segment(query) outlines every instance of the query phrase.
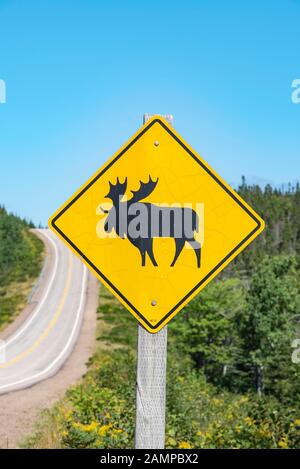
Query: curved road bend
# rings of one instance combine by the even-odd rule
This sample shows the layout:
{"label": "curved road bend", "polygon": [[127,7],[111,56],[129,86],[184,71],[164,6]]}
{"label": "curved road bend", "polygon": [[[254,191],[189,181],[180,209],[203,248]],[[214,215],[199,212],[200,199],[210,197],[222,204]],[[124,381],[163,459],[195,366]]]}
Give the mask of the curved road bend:
{"label": "curved road bend", "polygon": [[38,230],[40,236],[46,243],[48,254],[46,263],[50,264],[50,268],[44,269],[38,282],[34,297],[36,305],[31,313],[23,323],[5,341],[5,361],[1,360],[0,365],[0,394],[28,387],[55,374],[67,359],[71,352],[79,334],[86,300],[87,280],[87,270],[83,263],[53,234],[48,229]]}

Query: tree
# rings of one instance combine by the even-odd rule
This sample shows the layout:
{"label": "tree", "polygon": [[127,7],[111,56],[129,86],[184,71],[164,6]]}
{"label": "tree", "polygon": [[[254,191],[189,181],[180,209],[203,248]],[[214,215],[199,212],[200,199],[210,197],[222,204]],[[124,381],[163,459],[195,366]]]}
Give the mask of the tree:
{"label": "tree", "polygon": [[222,381],[222,376],[226,375],[228,367],[232,365],[238,341],[234,327],[235,323],[233,319],[244,307],[245,291],[241,283],[238,279],[234,278],[220,281],[214,281],[208,286],[191,302],[184,309],[170,325],[174,336],[174,340],[177,348],[189,353],[197,368],[202,368],[207,376],[211,381],[218,382]]}
{"label": "tree", "polygon": [[22,281],[29,277],[35,276],[40,269],[41,253],[43,249],[43,243],[29,231],[29,226],[27,222],[11,214],[8,214],[4,209],[0,207],[0,287],[8,284],[13,281]]}
{"label": "tree", "polygon": [[252,379],[258,394],[264,392],[268,394],[274,394],[282,398],[282,393],[289,394],[293,379],[298,373],[291,361],[291,344],[296,334],[296,324],[295,319],[299,318],[300,308],[299,274],[297,261],[295,256],[281,255],[272,257],[267,256],[258,265],[253,274],[246,298],[247,306],[244,312],[236,317],[238,331],[241,338],[241,353],[239,366],[241,370],[248,370],[248,379]]}

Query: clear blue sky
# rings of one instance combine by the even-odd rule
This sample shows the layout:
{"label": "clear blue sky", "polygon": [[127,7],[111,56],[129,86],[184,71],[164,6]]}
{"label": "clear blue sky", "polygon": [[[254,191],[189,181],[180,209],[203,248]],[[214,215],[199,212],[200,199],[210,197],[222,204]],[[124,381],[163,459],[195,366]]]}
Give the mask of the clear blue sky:
{"label": "clear blue sky", "polygon": [[300,0],[213,1],[187,0],[119,1],[105,2],[93,0],[0,0],[0,78],[7,82],[7,104],[0,104],[0,201],[10,210],[44,224],[54,210],[141,126],[143,113],[173,113],[176,129],[229,183],[238,183],[242,174],[254,181],[269,181],[277,184],[300,178],[300,106],[291,102],[291,82],[300,76]]}

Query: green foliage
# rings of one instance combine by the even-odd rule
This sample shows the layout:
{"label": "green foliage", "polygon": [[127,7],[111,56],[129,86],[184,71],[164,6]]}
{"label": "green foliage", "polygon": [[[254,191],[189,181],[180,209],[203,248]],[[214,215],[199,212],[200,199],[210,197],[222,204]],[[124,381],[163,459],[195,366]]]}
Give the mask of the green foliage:
{"label": "green foliage", "polygon": [[18,309],[19,304],[21,304],[24,300],[24,299],[23,295],[19,294],[15,294],[12,296],[4,296],[5,294],[1,289],[0,298],[0,328],[11,321],[15,314]]}
{"label": "green foliage", "polygon": [[167,419],[166,446],[170,448],[276,448],[298,448],[300,443],[299,421],[299,412],[282,408],[278,401],[269,399],[260,399],[252,394],[240,395],[233,394],[226,391],[221,392],[206,382],[200,374],[188,370],[179,375],[173,375],[168,384],[168,406]]}
{"label": "green foliage", "polygon": [[83,383],[69,391],[68,398],[72,404],[72,411],[65,413],[63,417],[63,426],[61,443],[65,447],[88,448],[121,448],[132,446],[133,436],[134,406],[135,380],[135,361],[132,353],[116,350],[109,355],[105,355],[88,375]]}
{"label": "green foliage", "polygon": [[261,215],[265,222],[266,228],[255,241],[242,253],[237,258],[226,270],[226,275],[231,275],[237,268],[240,273],[244,271],[246,275],[250,276],[253,269],[264,255],[291,254],[300,254],[300,185],[298,184],[293,188],[290,184],[287,190],[273,189],[269,184],[262,190],[258,185],[248,186],[244,177],[242,183],[238,189],[238,193]]}
{"label": "green foliage", "polygon": [[136,345],[137,337],[135,333],[136,323],[135,319],[130,315],[124,315],[123,313],[124,309],[122,305],[116,302],[106,303],[100,305],[101,313],[107,322],[109,322],[113,330],[110,329],[107,333],[102,333],[99,338],[99,340],[106,341],[111,344],[123,345],[124,346],[130,346],[133,350]]}
{"label": "green foliage", "polygon": [[[181,319],[174,322],[169,334],[167,377],[166,448],[300,448],[300,416],[299,407],[285,407],[275,398],[267,397],[259,398],[253,393],[237,394],[208,383],[204,369],[197,369],[194,365],[188,349],[184,351],[185,340],[179,348],[176,344],[180,334],[176,329],[187,314],[183,311]],[[55,429],[52,433],[51,447],[72,448],[132,448],[134,443],[136,344],[136,323],[125,309],[113,300],[103,287],[98,311],[101,321],[99,347],[90,362],[90,369],[80,384],[70,389],[63,400],[45,415],[35,435],[26,442],[25,447],[45,447],[45,442],[49,443],[49,428]],[[215,305],[215,298],[221,295],[225,314],[230,305],[225,298],[233,288],[236,296],[236,314],[239,314],[238,298],[244,299],[244,291],[239,283],[235,280],[230,282],[222,282],[210,290],[206,297],[211,305]],[[219,330],[227,336],[228,330],[226,325]],[[222,351],[218,356],[221,363],[224,352],[226,357],[227,352]],[[192,314],[196,314],[198,308],[194,305]],[[203,309],[204,317],[207,312]]]}
{"label": "green foliage", "polygon": [[[168,347],[166,447],[171,448],[300,448],[300,366],[291,362],[291,340],[300,337],[299,323],[300,313],[300,186],[285,191],[275,190],[268,186],[263,190],[256,186],[249,187],[244,180],[238,191],[257,211],[266,222],[266,230],[231,265],[176,316],[169,326]],[[101,323],[98,347],[89,364],[89,370],[81,384],[71,389],[61,403],[48,413],[46,427],[56,427],[51,446],[69,448],[132,448],[134,438],[136,343],[136,320],[102,288],[99,309]],[[42,429],[26,444],[31,447],[45,446],[49,434]]]}
{"label": "green foliage", "polygon": [[[296,334],[300,332],[298,323],[300,311],[300,287],[298,266],[295,256],[282,256],[265,257],[258,265],[253,274],[247,296],[247,307],[237,318],[239,332],[242,344],[241,360],[253,376],[256,387],[260,386],[266,393],[275,395],[282,399],[286,397],[295,400],[299,394],[300,375],[295,365],[291,362],[291,343]],[[296,380],[296,387],[292,384]],[[260,377],[261,383],[257,382]]]}
{"label": "green foliage", "polygon": [[230,279],[212,283],[205,288],[195,299],[191,301],[169,326],[173,334],[177,349],[180,349],[182,354],[186,353],[190,354],[195,363],[198,368],[203,368],[207,376],[214,381],[219,381],[224,373],[224,367],[232,364],[235,356],[238,342],[237,330],[233,327],[234,323],[234,319],[237,315],[241,314],[245,307],[245,289],[242,284],[237,278]]}
{"label": "green foliage", "polygon": [[27,223],[16,216],[7,213],[4,207],[0,206],[0,327],[11,321],[20,307],[26,300],[26,295],[24,291],[23,284],[35,278],[39,273],[42,261],[43,247],[43,243],[33,234],[29,230],[32,226],[32,222]]}
{"label": "green foliage", "polygon": [[38,274],[40,268],[41,256],[43,245],[41,241],[28,230],[30,226],[23,220],[11,214],[9,214],[2,208],[0,215],[0,286],[6,285],[13,281],[23,281]]}

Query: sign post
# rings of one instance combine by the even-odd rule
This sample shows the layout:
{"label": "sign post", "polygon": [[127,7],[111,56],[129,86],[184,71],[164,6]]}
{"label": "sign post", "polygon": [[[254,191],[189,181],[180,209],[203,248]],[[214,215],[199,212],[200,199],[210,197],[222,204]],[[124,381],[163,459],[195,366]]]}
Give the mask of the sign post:
{"label": "sign post", "polygon": [[167,325],[155,334],[151,334],[140,325],[138,325],[137,373],[136,396],[135,449],[163,449],[165,440],[165,417],[166,383],[167,336]]}
{"label": "sign post", "polygon": [[[164,326],[158,333],[154,335],[150,333],[139,324],[138,329],[137,368],[136,401],[135,443],[135,449],[163,449],[165,440],[165,413],[166,391],[166,373],[167,351],[167,326]],[[173,116],[168,115],[164,118],[173,126]],[[151,116],[145,114],[143,119],[145,124]]]}

